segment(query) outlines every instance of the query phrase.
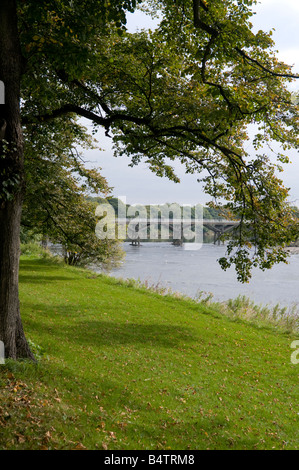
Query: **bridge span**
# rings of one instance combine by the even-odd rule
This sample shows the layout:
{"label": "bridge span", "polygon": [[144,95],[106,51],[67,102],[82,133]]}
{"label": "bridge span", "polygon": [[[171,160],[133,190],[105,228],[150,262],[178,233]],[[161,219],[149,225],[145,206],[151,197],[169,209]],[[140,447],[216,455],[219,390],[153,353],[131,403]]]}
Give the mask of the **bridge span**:
{"label": "bridge span", "polygon": [[[167,226],[174,234],[175,230],[179,231],[182,234],[177,238],[173,237],[174,244],[178,245],[183,243],[183,227],[195,227],[196,225],[205,227],[214,233],[214,244],[220,244],[222,235],[234,229],[240,224],[239,220],[209,219],[204,219],[200,220],[194,219],[159,218],[140,218],[136,217],[134,218],[119,218],[115,221],[120,225],[125,225],[129,226],[131,224],[137,229],[138,235],[136,238],[131,237],[132,245],[139,246],[142,238],[146,239],[147,237],[148,227]],[[142,237],[142,233],[144,233],[145,237]]]}

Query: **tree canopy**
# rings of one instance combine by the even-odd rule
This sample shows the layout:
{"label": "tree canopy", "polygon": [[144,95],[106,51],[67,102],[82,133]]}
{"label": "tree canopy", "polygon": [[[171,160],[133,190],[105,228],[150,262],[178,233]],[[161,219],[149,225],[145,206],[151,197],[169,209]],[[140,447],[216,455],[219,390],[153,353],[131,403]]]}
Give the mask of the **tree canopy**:
{"label": "tree canopy", "polygon": [[[112,137],[117,155],[127,154],[135,165],[143,158],[156,174],[179,181],[170,163],[178,159],[184,163],[187,171],[196,174],[201,180],[214,208],[224,204],[241,222],[228,246],[227,257],[219,260],[224,269],[234,264],[240,281],[248,281],[252,265],[265,269],[277,262],[287,260],[284,246],[297,237],[298,229],[292,210],[287,203],[288,192],[279,177],[281,165],[287,163],[289,149],[298,147],[298,104],[288,89],[289,82],[298,78],[289,66],[278,60],[270,33],[254,32],[250,21],[255,0],[118,0],[111,2],[107,0],[1,0],[0,9],[0,80],[5,86],[5,105],[0,106],[0,337],[4,342],[9,357],[31,356],[23,333],[18,300],[18,269],[20,221],[26,183],[34,180],[46,191],[49,180],[38,179],[39,172],[44,173],[42,157],[48,150],[47,139],[61,141],[61,134],[66,136],[78,117],[83,117],[100,126]],[[138,5],[146,11],[159,16],[160,24],[154,31],[128,32],[125,27],[127,12],[133,12]],[[85,178],[94,178],[73,159],[74,168]],[[279,144],[281,152],[272,159],[270,148],[272,141]],[[254,155],[245,151],[249,136],[254,146]],[[30,168],[30,157],[40,151],[40,159]],[[56,182],[67,169],[61,159]],[[52,197],[64,197],[62,185]]]}
{"label": "tree canopy", "polygon": [[72,119],[66,116],[61,124],[62,118],[44,124],[42,129],[34,123],[28,126],[24,133],[25,147],[26,191],[23,207],[22,218],[23,234],[40,235],[44,241],[48,239],[53,243],[62,245],[65,261],[70,265],[95,263],[105,268],[116,265],[122,257],[122,253],[118,240],[106,239],[99,241],[95,233],[97,218],[95,214],[96,204],[88,199],[89,193],[101,194],[104,198],[110,194],[111,190],[105,178],[100,174],[99,169],[86,168],[83,158],[77,147],[84,149],[94,148],[95,143],[86,132],[85,128]]}
{"label": "tree canopy", "polygon": [[[296,237],[297,229],[292,213],[286,202],[288,193],[278,175],[281,165],[288,162],[288,149],[298,147],[298,106],[288,90],[288,83],[296,77],[290,67],[277,59],[271,34],[260,31],[253,33],[251,21],[253,1],[158,1],[144,2],[143,8],[160,14],[161,21],[157,29],[133,34],[126,32],[124,11],[119,8],[134,9],[136,2],[115,2],[113,6],[100,2],[34,2],[20,3],[21,42],[28,69],[23,78],[23,125],[34,122],[41,127],[50,121],[60,119],[63,132],[63,117],[75,115],[89,119],[97,126],[103,126],[113,139],[117,155],[127,154],[135,165],[144,159],[156,174],[178,181],[170,162],[178,159],[185,164],[187,172],[195,173],[204,183],[204,190],[211,195],[211,204],[217,206],[224,203],[241,222],[234,240],[229,243],[228,258],[220,260],[224,268],[235,263],[239,279],[245,282],[250,276],[250,267],[255,265],[264,269],[287,258],[283,246]],[[282,149],[275,161],[271,157],[269,142],[278,142]],[[253,133],[254,156],[245,150],[249,137],[248,128]],[[257,246],[253,254],[252,245]]]}

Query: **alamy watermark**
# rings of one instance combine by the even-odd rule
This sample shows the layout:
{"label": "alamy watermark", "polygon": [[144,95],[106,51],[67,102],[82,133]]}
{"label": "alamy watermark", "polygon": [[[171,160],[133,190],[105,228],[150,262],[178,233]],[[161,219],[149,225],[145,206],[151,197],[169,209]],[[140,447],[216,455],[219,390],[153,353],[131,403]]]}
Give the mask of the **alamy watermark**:
{"label": "alamy watermark", "polygon": [[291,98],[292,103],[296,105],[298,105],[299,103],[299,94],[293,94]]}
{"label": "alamy watermark", "polygon": [[5,349],[4,344],[1,340],[0,343],[0,365],[6,364],[5,363]]}
{"label": "alamy watermark", "polygon": [[291,358],[291,363],[295,365],[299,364],[299,340],[298,340],[291,342],[291,348],[296,350],[292,353]]}
{"label": "alamy watermark", "polygon": [[5,104],[5,86],[3,82],[3,81],[0,80],[0,105],[3,104]]}
{"label": "alamy watermark", "polygon": [[99,219],[95,231],[96,235],[99,239],[124,240],[130,240],[137,244],[140,240],[157,241],[161,240],[166,241],[170,240],[183,244],[184,248],[188,250],[197,250],[202,247],[203,239],[203,207],[200,203],[194,206],[188,205],[180,205],[177,203],[158,205],[127,205],[124,198],[118,200],[117,211],[113,206],[108,203],[98,205],[96,209],[96,215]]}

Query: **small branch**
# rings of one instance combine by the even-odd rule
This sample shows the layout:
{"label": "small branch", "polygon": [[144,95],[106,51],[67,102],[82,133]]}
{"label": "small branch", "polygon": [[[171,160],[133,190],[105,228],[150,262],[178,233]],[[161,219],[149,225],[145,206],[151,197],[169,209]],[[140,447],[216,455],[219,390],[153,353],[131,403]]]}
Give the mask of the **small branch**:
{"label": "small branch", "polygon": [[289,74],[285,74],[279,73],[272,71],[266,67],[261,64],[258,60],[252,58],[246,54],[243,50],[238,48],[239,47],[235,47],[235,50],[241,55],[249,61],[255,64],[260,68],[273,76],[275,76],[285,78],[290,78],[299,79],[299,75]]}

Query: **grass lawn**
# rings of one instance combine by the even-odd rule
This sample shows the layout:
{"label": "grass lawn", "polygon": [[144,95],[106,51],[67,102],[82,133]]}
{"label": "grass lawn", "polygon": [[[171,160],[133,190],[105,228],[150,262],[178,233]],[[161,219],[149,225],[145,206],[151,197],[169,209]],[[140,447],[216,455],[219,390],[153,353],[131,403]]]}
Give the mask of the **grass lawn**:
{"label": "grass lawn", "polygon": [[298,449],[299,392],[298,387],[299,366],[291,363],[291,343],[297,336],[278,331],[273,327],[263,327],[243,321],[230,319],[219,313],[215,307],[169,296],[163,296],[108,277],[95,275],[89,271],[67,267],[32,257],[22,257],[20,277],[21,310],[26,334],[40,359],[38,365],[22,362],[7,361],[0,368],[0,449],[151,449],[175,450],[214,449]]}

